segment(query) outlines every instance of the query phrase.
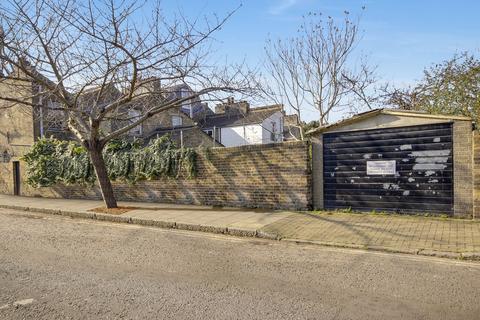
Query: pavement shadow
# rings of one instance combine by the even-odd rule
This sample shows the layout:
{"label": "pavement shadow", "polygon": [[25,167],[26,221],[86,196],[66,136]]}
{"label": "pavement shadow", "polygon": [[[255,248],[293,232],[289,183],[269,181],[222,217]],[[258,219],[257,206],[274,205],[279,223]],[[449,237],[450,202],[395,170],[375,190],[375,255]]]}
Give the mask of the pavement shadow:
{"label": "pavement shadow", "polygon": [[[360,227],[350,221],[346,220],[341,220],[326,216],[312,214],[307,212],[302,212],[301,215],[310,219],[320,221],[324,223],[331,224],[342,229],[342,231],[347,231],[360,238],[362,243],[360,244],[367,246],[377,244],[364,230],[368,230],[372,232],[380,232],[385,234],[385,238],[392,237],[398,237],[402,240],[408,239],[412,237],[412,235],[399,232],[379,226],[377,226],[370,224],[362,224]],[[308,228],[308,224],[307,224],[301,228]],[[371,217],[363,217],[366,218],[373,218]],[[331,227],[326,229],[331,230]]]}

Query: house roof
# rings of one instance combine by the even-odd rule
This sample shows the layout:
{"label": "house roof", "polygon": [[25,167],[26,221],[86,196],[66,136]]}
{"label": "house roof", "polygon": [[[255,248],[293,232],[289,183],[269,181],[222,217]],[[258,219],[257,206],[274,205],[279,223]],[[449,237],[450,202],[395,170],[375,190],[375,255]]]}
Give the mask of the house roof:
{"label": "house roof", "polygon": [[[144,137],[147,139],[151,139],[158,135],[160,135],[160,136],[164,134],[182,131],[187,130],[198,130],[198,134],[205,135],[206,138],[212,140],[213,143],[213,138],[199,128],[195,125],[181,125],[183,126],[169,127],[160,127],[151,132],[148,136]],[[216,142],[219,146],[223,146],[224,145],[217,141]]]}
{"label": "house roof", "polygon": [[[25,59],[22,59],[23,63],[25,64],[24,69],[28,69],[30,73],[41,79],[45,82],[51,85],[56,85],[55,83],[46,77],[41,73]],[[11,78],[19,78],[19,74],[21,73],[25,74],[25,78],[25,79],[29,79],[34,82],[32,78],[27,75],[26,75],[24,70],[18,68],[20,67],[16,66],[15,65],[14,70],[12,70],[6,77],[2,77],[1,81]]]}
{"label": "house roof", "polygon": [[291,115],[286,115],[284,118],[285,125],[298,125],[299,123],[299,119],[297,114],[289,114]]}
{"label": "house roof", "polygon": [[225,127],[239,126],[243,125],[256,124],[260,123],[275,113],[283,111],[283,105],[271,105],[269,106],[251,108],[246,114],[241,112],[228,112],[220,114],[207,115],[199,124],[202,128]]}
{"label": "house roof", "polygon": [[329,125],[310,130],[307,134],[319,133],[347,125],[367,119],[381,114],[399,116],[410,117],[425,118],[445,120],[472,121],[472,119],[468,117],[464,116],[452,115],[432,114],[422,111],[402,110],[396,109],[382,108],[378,108],[380,109],[375,109],[365,112],[357,114],[351,117],[334,123]]}
{"label": "house roof", "polygon": [[109,98],[111,98],[112,95],[119,96],[121,95],[121,92],[117,89],[113,83],[108,83],[104,85],[94,86],[92,86],[87,88],[81,92],[79,92],[79,98],[83,101],[89,101],[96,100],[99,93],[102,91],[102,93],[100,97],[100,100],[105,100]]}

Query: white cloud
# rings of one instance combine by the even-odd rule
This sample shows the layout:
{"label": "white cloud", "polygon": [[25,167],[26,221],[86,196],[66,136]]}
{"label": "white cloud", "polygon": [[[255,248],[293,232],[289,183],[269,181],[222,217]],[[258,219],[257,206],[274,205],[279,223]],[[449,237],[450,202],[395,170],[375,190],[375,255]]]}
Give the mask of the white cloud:
{"label": "white cloud", "polygon": [[268,12],[273,15],[278,15],[282,13],[289,8],[297,4],[298,2],[298,0],[279,0],[277,4],[269,8]]}

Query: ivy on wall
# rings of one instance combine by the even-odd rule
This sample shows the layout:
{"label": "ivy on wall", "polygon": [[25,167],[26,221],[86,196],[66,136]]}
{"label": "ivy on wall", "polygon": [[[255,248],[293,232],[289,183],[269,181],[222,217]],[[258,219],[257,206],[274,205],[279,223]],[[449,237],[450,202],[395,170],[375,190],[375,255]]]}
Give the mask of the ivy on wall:
{"label": "ivy on wall", "polygon": [[[162,177],[172,177],[177,178],[182,175],[191,178],[196,176],[196,154],[195,150],[188,148],[179,149],[167,135],[153,140],[145,147],[137,141],[130,142],[121,140],[109,142],[104,148],[103,155],[109,176],[112,181],[125,181],[131,183],[142,180],[150,180]],[[58,140],[53,138],[42,138],[35,143],[28,153],[21,158],[26,162],[27,182],[30,186],[38,187],[51,186],[59,182],[67,184],[93,184],[96,179],[95,173],[86,149],[74,142]]]}

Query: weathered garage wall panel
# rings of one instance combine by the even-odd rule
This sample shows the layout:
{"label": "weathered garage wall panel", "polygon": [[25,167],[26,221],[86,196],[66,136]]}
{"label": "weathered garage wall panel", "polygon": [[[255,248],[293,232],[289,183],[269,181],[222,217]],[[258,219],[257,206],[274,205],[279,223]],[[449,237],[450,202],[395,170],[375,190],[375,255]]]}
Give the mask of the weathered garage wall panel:
{"label": "weathered garage wall panel", "polygon": [[[453,214],[454,197],[453,192],[453,156],[452,123],[445,123],[395,128],[328,133],[323,135],[324,201],[325,208],[352,208],[358,210],[379,210],[403,212],[425,212]],[[381,175],[367,175],[367,160],[375,165],[379,165],[378,161],[394,161],[395,167],[395,174]]]}

